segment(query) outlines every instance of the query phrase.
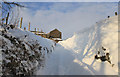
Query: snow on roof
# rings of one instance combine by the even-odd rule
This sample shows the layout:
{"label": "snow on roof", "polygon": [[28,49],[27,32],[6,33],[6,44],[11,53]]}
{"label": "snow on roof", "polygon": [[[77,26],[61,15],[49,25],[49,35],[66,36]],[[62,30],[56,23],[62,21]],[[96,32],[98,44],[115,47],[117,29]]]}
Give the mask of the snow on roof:
{"label": "snow on roof", "polygon": [[56,31],[61,32],[57,29],[55,29],[51,31],[50,32]]}

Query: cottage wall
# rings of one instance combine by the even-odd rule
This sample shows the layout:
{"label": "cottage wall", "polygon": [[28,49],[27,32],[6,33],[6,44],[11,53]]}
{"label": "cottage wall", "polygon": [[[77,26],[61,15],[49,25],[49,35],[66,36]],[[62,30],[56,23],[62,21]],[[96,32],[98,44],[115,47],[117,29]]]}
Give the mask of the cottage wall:
{"label": "cottage wall", "polygon": [[49,38],[61,38],[61,32],[56,29],[52,31],[49,33]]}

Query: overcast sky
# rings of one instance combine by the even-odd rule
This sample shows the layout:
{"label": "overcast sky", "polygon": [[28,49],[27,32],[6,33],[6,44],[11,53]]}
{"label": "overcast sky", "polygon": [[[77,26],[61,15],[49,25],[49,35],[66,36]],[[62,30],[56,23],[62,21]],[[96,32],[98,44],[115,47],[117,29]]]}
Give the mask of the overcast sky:
{"label": "overcast sky", "polygon": [[97,22],[101,20],[106,19],[108,15],[113,16],[115,11],[118,11],[118,3],[112,2],[23,2],[21,3],[27,7],[28,8],[25,8],[21,9],[20,13],[20,17],[23,17],[23,26],[26,27],[30,21],[31,25],[31,29],[34,30],[34,28],[39,28],[41,31],[41,29],[45,32],[47,33],[56,28],[62,32],[62,35],[63,39],[66,39],[70,37],[75,33],[73,32],[78,32],[83,29],[89,27],[93,25]]}

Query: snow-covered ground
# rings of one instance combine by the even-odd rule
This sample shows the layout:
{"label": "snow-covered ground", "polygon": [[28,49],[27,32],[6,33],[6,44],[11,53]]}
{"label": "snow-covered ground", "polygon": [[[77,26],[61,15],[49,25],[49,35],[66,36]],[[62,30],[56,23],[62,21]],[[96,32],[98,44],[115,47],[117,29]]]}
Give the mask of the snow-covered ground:
{"label": "snow-covered ground", "polygon": [[[55,48],[53,53],[47,57],[46,63],[45,67],[40,69],[37,73],[39,75],[118,75],[118,16],[116,16],[97,22],[96,24],[89,28],[85,29],[82,31],[78,32],[73,35],[73,37],[69,38],[66,40],[59,42]],[[106,48],[106,52],[110,53],[110,59],[112,63],[112,64],[114,64],[113,68],[112,65],[106,61],[107,62],[101,62],[101,60],[95,60],[94,58],[98,51],[99,51],[103,50],[101,49],[102,47]]]}

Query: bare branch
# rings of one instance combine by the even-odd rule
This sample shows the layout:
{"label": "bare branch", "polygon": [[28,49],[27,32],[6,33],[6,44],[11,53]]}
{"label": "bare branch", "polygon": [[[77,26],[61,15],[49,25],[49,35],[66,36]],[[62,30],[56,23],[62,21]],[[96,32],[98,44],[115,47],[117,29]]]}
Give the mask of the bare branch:
{"label": "bare branch", "polygon": [[[19,8],[24,7],[26,7],[18,3],[14,2],[8,2],[4,1],[3,3],[2,10],[2,15],[3,15],[2,18],[2,22],[4,22],[7,17],[6,16],[8,12],[11,13],[12,13],[14,7],[17,6],[18,8],[21,7]],[[8,19],[10,19],[9,22],[10,23],[12,23],[17,24],[18,22],[19,16],[15,17],[15,15],[14,14],[10,14],[11,18]],[[19,14],[20,13],[16,14],[19,15]],[[13,18],[14,16],[15,18],[16,19]],[[17,11],[19,11],[18,9]],[[4,13],[5,14],[3,14],[3,13]],[[12,22],[12,20],[13,20],[13,21]]]}
{"label": "bare branch", "polygon": [[24,7],[24,6],[14,2],[3,2],[6,4],[11,5],[12,4],[20,7]]}

